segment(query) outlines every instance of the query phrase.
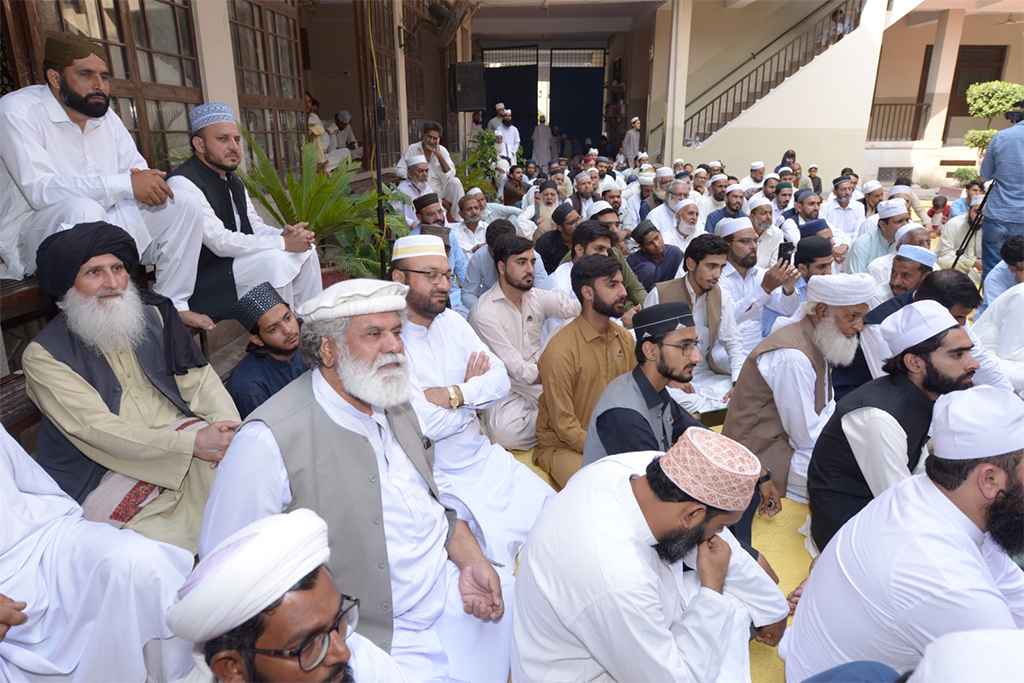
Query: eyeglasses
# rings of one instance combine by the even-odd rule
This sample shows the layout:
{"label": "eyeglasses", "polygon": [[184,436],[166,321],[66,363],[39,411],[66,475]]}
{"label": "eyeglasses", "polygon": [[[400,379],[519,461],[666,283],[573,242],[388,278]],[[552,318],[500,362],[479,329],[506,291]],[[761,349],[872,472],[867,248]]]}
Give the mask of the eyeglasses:
{"label": "eyeglasses", "polygon": [[237,648],[237,651],[269,656],[297,658],[301,670],[307,672],[311,671],[321,664],[328,652],[330,646],[331,634],[335,631],[341,633],[346,641],[355,631],[359,617],[359,608],[360,600],[346,595],[342,595],[339,610],[335,620],[331,626],[307,639],[295,649],[289,650],[274,650],[251,648]]}
{"label": "eyeglasses", "polygon": [[679,349],[684,356],[691,356],[695,350],[703,352],[703,344],[699,341],[689,341],[679,344],[672,344],[661,342],[657,342],[658,345],[663,347],[667,346]]}
{"label": "eyeglasses", "polygon": [[744,246],[758,245],[762,241],[758,238],[745,238],[733,241],[737,244]]}
{"label": "eyeglasses", "polygon": [[682,192],[674,192],[668,191],[666,192],[667,196],[671,197],[675,199],[682,199],[683,197],[684,196]]}
{"label": "eyeglasses", "polygon": [[409,273],[410,272],[424,275],[429,283],[433,285],[440,284],[441,280],[447,278],[450,284],[454,283],[456,275],[451,271],[445,272],[443,273],[439,271],[424,271],[409,269],[399,269],[403,272]]}

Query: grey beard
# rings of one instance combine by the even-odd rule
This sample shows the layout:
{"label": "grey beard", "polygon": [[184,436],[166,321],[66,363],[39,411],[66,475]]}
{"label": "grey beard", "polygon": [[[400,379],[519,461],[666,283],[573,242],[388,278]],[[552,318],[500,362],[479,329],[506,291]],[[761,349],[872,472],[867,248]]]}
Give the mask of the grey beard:
{"label": "grey beard", "polygon": [[[336,340],[339,350],[339,358],[335,368],[338,378],[346,392],[369,405],[385,409],[397,406],[409,400],[411,393],[407,362],[407,358],[402,354],[384,354],[371,363],[355,358],[351,355],[345,342],[341,340]],[[381,366],[398,362],[399,367],[385,372],[380,370]]]}
{"label": "grey beard", "polygon": [[58,303],[65,316],[68,329],[90,349],[99,354],[115,354],[120,351],[133,350],[139,347],[146,337],[147,329],[144,306],[135,283],[130,281],[119,297],[100,299],[96,297],[87,297],[72,287]]}
{"label": "grey beard", "polygon": [[860,340],[856,337],[848,338],[840,332],[830,311],[829,315],[821,320],[815,329],[813,338],[815,345],[829,363],[835,367],[849,366],[853,362]]}

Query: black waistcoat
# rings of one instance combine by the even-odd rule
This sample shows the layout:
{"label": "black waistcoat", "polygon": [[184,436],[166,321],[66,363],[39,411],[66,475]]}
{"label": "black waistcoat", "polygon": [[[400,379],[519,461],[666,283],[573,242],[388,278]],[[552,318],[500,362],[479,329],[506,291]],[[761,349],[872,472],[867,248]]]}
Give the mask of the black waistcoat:
{"label": "black waistcoat", "polygon": [[[859,345],[851,365],[834,368],[832,372],[833,385],[837,402],[861,386],[872,380],[872,375],[861,347]],[[865,315],[864,320],[864,325],[879,325],[890,315],[913,302],[917,290],[913,290],[899,295],[880,304]]]}

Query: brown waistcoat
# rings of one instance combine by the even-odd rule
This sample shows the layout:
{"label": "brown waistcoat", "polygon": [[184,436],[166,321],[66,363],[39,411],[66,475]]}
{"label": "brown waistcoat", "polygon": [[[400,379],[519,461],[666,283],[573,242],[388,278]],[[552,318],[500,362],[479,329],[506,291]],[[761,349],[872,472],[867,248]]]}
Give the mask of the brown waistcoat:
{"label": "brown waistcoat", "polygon": [[[711,350],[717,341],[719,329],[722,317],[722,296],[720,287],[716,286],[707,293],[707,319],[710,335],[708,348],[705,354],[711,369],[718,374],[731,375],[731,368],[720,369],[712,358]],[[659,283],[655,286],[659,294],[659,303],[676,302],[684,302],[693,309],[695,304],[690,298],[689,290],[686,286],[685,277]]]}

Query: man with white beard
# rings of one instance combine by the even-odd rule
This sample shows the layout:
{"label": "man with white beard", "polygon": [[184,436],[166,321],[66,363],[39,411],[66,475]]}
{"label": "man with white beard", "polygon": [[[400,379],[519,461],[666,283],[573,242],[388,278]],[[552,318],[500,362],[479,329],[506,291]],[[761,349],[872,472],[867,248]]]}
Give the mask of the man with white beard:
{"label": "man with white beard", "polygon": [[417,223],[416,213],[413,203],[419,197],[433,192],[428,182],[429,168],[426,157],[420,155],[413,155],[408,160],[408,177],[400,182],[396,189],[409,197],[410,201],[406,203],[396,201],[392,203],[396,211],[404,213],[408,226],[411,227]]}
{"label": "man with white beard", "polygon": [[[798,321],[777,330],[762,341],[747,357],[735,387],[722,432],[758,453],[763,465],[768,471],[767,480],[773,480],[779,493],[801,503],[807,503],[807,470],[818,435],[836,408],[829,371],[830,367],[847,365],[852,361],[858,345],[857,333],[863,329],[862,318],[868,310],[867,301],[874,294],[875,284],[869,275],[815,275],[807,282],[807,298]],[[770,501],[762,498],[758,512],[774,514]]]}
{"label": "man with white beard", "polygon": [[535,240],[557,227],[552,218],[556,208],[560,205],[557,185],[554,181],[548,180],[539,184],[539,191],[534,197],[534,202],[523,210],[516,219],[517,232],[527,238]]}
{"label": "man with white beard", "polygon": [[[411,401],[424,434],[435,441],[435,470],[444,474],[439,486],[442,501],[461,511],[468,508],[467,520],[473,519],[477,536],[484,539],[484,551],[491,560],[512,568],[517,553],[544,504],[554,495],[554,490],[501,446],[492,443],[484,434],[477,413],[504,401],[511,389],[506,367],[459,314],[446,308],[451,272],[441,238],[423,235],[402,237],[394,243],[390,268],[392,280],[407,285],[407,321],[402,330],[402,339],[415,382]],[[532,249],[516,256],[517,266],[534,258]],[[532,265],[520,285],[532,288]],[[497,305],[490,297],[484,300]]]}
{"label": "man with white beard", "polygon": [[785,236],[781,229],[773,224],[773,212],[772,203],[769,199],[762,196],[753,196],[748,203],[748,207],[750,220],[759,241],[757,245],[757,268],[769,268],[778,261],[778,247],[784,241]]}
{"label": "man with white beard", "polygon": [[139,291],[130,278],[140,260],[134,241],[126,231],[103,222],[81,224],[47,237],[37,253],[39,287],[55,298],[61,311],[26,348],[23,359],[28,394],[44,415],[38,443],[38,462],[83,509],[85,518],[131,529],[149,537],[195,552],[200,520],[214,476],[213,466],[222,458],[239,423],[236,407],[213,369],[202,356],[168,299],[147,290]]}
{"label": "man with white beard", "polygon": [[501,580],[511,585],[512,575],[502,568],[502,579],[484,555],[466,522],[440,502],[433,441],[423,435],[410,401],[412,385],[401,338],[408,287],[394,282],[354,279],[335,284],[296,311],[304,320],[299,348],[311,370],[280,391],[249,416],[222,462],[205,514],[200,541],[201,557],[238,530],[258,519],[305,506],[326,520],[332,554],[327,566],[343,591],[360,597],[364,605],[356,631],[389,653],[408,676],[422,680],[450,678],[471,681],[506,681],[509,673],[509,620],[504,614]]}
{"label": "man with white beard", "polygon": [[673,180],[668,186],[665,196],[665,202],[650,212],[646,218],[652,221],[661,233],[665,244],[675,246],[685,253],[687,247],[693,238],[705,232],[698,227],[699,217],[698,203],[691,198],[682,198],[682,191],[686,183],[682,180]]}
{"label": "man with white beard", "polygon": [[456,238],[458,245],[463,251],[467,260],[479,249],[486,245],[486,231],[487,223],[481,219],[485,201],[484,199],[473,194],[467,194],[460,199],[458,204],[461,221],[451,226],[451,236]]}

